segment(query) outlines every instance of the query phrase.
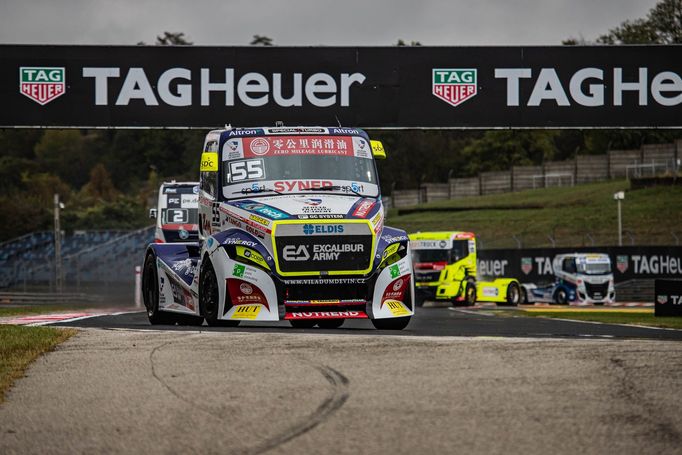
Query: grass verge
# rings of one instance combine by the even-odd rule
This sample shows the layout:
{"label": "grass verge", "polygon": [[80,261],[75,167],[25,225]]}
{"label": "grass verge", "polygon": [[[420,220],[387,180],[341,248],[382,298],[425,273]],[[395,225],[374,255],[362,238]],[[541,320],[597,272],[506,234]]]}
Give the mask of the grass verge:
{"label": "grass verge", "polygon": [[[610,245],[616,243],[617,210],[613,198],[613,193],[627,190],[626,199],[623,205],[623,228],[638,245],[652,244],[665,245],[675,241],[674,232],[678,237],[682,223],[682,210],[676,210],[682,199],[682,186],[661,186],[629,191],[629,183],[625,181],[610,181],[568,187],[550,188],[439,201],[418,206],[423,212],[398,215],[398,209],[390,209],[386,225],[403,229],[409,232],[447,230],[461,230],[475,232],[485,248],[517,248],[515,237],[526,247],[551,247],[554,240],[558,246]],[[458,211],[428,211],[429,208],[440,210],[451,208]],[[528,205],[542,208],[529,210]],[[501,206],[509,208],[500,211]]]}
{"label": "grass verge", "polygon": [[0,404],[4,401],[5,394],[15,379],[22,377],[27,366],[40,355],[53,349],[57,345],[74,335],[77,330],[69,329],[59,329],[44,327],[28,327],[9,325],[0,325]]}
{"label": "grass verge", "polygon": [[655,317],[653,310],[633,310],[635,311],[621,310],[596,311],[592,310],[565,310],[563,311],[558,309],[542,310],[533,309],[529,311],[523,310],[492,310],[491,312],[499,316],[506,316],[537,317],[566,319],[582,321],[591,321],[605,323],[638,325],[656,327],[682,329],[682,317]]}

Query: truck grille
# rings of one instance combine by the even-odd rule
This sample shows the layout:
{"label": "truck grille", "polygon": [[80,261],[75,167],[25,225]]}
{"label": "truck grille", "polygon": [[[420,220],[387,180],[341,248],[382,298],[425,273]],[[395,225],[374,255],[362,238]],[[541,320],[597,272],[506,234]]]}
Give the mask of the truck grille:
{"label": "truck grille", "polygon": [[328,224],[312,223],[297,223],[275,226],[274,246],[276,251],[279,270],[286,273],[299,272],[341,271],[362,271],[370,268],[372,256],[372,233],[367,223],[345,223],[341,222]]}
{"label": "truck grille", "polygon": [[435,282],[439,280],[441,271],[415,271],[415,282]]}
{"label": "truck grille", "polygon": [[608,291],[608,282],[599,284],[585,283],[586,291],[590,298],[599,299],[603,299],[607,297]]}

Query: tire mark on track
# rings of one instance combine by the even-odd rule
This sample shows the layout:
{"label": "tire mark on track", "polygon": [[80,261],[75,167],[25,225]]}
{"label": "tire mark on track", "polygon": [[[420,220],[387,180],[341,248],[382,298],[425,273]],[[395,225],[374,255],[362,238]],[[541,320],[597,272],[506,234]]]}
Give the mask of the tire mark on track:
{"label": "tire mark on track", "polygon": [[[349,397],[349,379],[338,371],[328,366],[303,360],[317,370],[331,386],[331,392],[327,397],[312,413],[273,437],[267,439],[254,447],[235,452],[249,455],[262,454],[310,431],[325,421],[334,413],[343,406]],[[163,343],[153,348],[149,355],[152,375],[165,389],[175,397],[193,407],[221,420],[226,422],[226,417],[201,406],[177,393],[157,372],[153,355],[163,348],[179,341],[175,340]]]}
{"label": "tire mark on track", "polygon": [[343,374],[332,368],[324,365],[312,364],[332,386],[332,392],[318,407],[314,412],[298,423],[293,425],[279,434],[266,440],[257,446],[247,451],[248,454],[259,454],[264,453],[281,445],[313,429],[326,420],[335,412],[342,407],[349,397],[349,392],[348,387],[349,381]]}

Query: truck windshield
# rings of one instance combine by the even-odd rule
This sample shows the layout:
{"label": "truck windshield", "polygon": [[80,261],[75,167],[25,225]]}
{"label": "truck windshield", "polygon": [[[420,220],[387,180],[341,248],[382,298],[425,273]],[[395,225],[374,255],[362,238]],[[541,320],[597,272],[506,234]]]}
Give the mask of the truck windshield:
{"label": "truck windshield", "polygon": [[578,272],[589,275],[603,275],[611,273],[611,268],[610,263],[606,262],[601,262],[597,263],[582,263],[578,264]]}
{"label": "truck windshield", "polygon": [[379,197],[379,188],[374,161],[368,141],[361,137],[351,136],[302,136],[271,136],[228,139],[223,146],[222,157],[222,174],[223,198],[235,198],[235,194],[258,193],[304,193],[318,192],[352,194],[367,197]]}
{"label": "truck windshield", "polygon": [[423,249],[419,250],[412,250],[412,258],[414,263],[444,262],[450,262],[450,251],[446,249]]}

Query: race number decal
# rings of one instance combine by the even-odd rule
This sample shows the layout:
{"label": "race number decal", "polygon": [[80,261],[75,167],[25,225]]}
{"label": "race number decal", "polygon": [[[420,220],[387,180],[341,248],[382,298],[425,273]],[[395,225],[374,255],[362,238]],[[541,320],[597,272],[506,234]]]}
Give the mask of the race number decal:
{"label": "race number decal", "polygon": [[252,180],[259,180],[264,178],[265,176],[264,168],[262,159],[250,159],[252,160],[235,161],[229,162],[229,179],[231,183]]}
{"label": "race number decal", "polygon": [[188,214],[186,209],[167,209],[167,223],[174,223],[178,224],[187,223],[188,218]]}

